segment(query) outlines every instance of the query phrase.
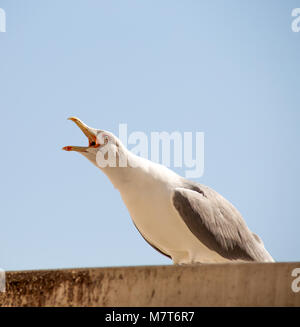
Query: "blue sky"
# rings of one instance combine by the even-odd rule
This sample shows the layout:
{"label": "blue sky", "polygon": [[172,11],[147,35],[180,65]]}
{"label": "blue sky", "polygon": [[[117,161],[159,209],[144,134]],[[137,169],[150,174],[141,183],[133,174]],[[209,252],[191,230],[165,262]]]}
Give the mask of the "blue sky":
{"label": "blue sky", "polygon": [[0,140],[1,153],[0,170],[0,267],[7,270],[74,267],[172,264],[169,260],[153,250],[137,232],[119,195],[103,173],[78,154],[62,152],[61,147],[69,144],[86,145],[86,139],[74,124],[66,120],[70,115],[78,116],[91,126],[117,133],[120,122],[128,124],[128,131],[143,131],[149,135],[153,131],[205,132],[205,173],[197,181],[212,187],[232,202],[241,212],[250,228],[262,238],[267,249],[277,261],[300,261],[299,181],[300,99],[300,33],[291,32],[292,9],[300,6],[299,1],[207,1],[118,1],[0,0],[0,7],[5,10],[7,18],[7,32],[0,34],[0,103],[1,117]]}

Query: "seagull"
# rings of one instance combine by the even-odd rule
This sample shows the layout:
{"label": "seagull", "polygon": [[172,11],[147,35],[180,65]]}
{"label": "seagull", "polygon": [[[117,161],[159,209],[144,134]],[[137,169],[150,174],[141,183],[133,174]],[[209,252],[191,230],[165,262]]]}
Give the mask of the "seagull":
{"label": "seagull", "polygon": [[128,210],[134,224],[144,239],[155,249],[172,260],[174,264],[212,263],[233,262],[274,262],[274,260],[265,248],[263,243],[259,236],[250,231],[240,213],[231,203],[218,193],[207,186],[186,179],[164,166],[133,154],[121,142],[117,137],[110,132],[89,127],[75,116],[68,119],[73,121],[87,137],[89,142],[88,146],[67,146],[62,149],[68,151],[75,151],[83,155],[104,173],[119,192]]}

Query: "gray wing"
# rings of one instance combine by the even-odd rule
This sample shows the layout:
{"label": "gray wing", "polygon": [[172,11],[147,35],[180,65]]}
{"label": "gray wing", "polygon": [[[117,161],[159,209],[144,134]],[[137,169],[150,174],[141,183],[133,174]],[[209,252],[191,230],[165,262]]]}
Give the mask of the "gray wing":
{"label": "gray wing", "polygon": [[261,261],[266,262],[274,260],[266,250],[260,238],[249,230],[241,215],[233,205],[219,194],[213,190],[201,184],[192,183],[184,187],[175,189],[172,197],[173,205],[192,233],[203,243],[209,248],[214,250],[224,257],[233,260],[240,259],[250,261]]}

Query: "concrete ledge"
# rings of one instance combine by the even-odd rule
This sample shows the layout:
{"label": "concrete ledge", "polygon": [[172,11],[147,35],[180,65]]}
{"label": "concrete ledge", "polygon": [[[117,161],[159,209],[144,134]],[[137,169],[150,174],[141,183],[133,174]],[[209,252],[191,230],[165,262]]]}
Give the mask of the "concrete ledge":
{"label": "concrete ledge", "polygon": [[105,268],[72,269],[8,272],[6,274],[6,293],[0,293],[0,306],[300,306],[300,292],[296,293],[292,291],[291,285],[295,278],[291,274],[295,268],[300,268],[300,263],[231,263],[229,264],[212,264],[177,266],[148,266]]}

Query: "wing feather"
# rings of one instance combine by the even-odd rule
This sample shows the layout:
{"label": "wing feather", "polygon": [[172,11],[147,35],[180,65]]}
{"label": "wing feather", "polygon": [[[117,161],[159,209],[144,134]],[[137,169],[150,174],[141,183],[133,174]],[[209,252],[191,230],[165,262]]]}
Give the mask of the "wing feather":
{"label": "wing feather", "polygon": [[[196,188],[194,184],[192,189],[182,188],[176,188],[172,198],[173,204],[177,211],[193,234],[201,241],[207,242],[208,246],[212,247],[223,255],[233,259],[242,259],[250,261],[275,261],[266,250],[262,242],[258,236],[250,231],[241,215],[233,205],[219,194],[206,186],[197,184]],[[201,191],[197,190],[197,186]]]}

